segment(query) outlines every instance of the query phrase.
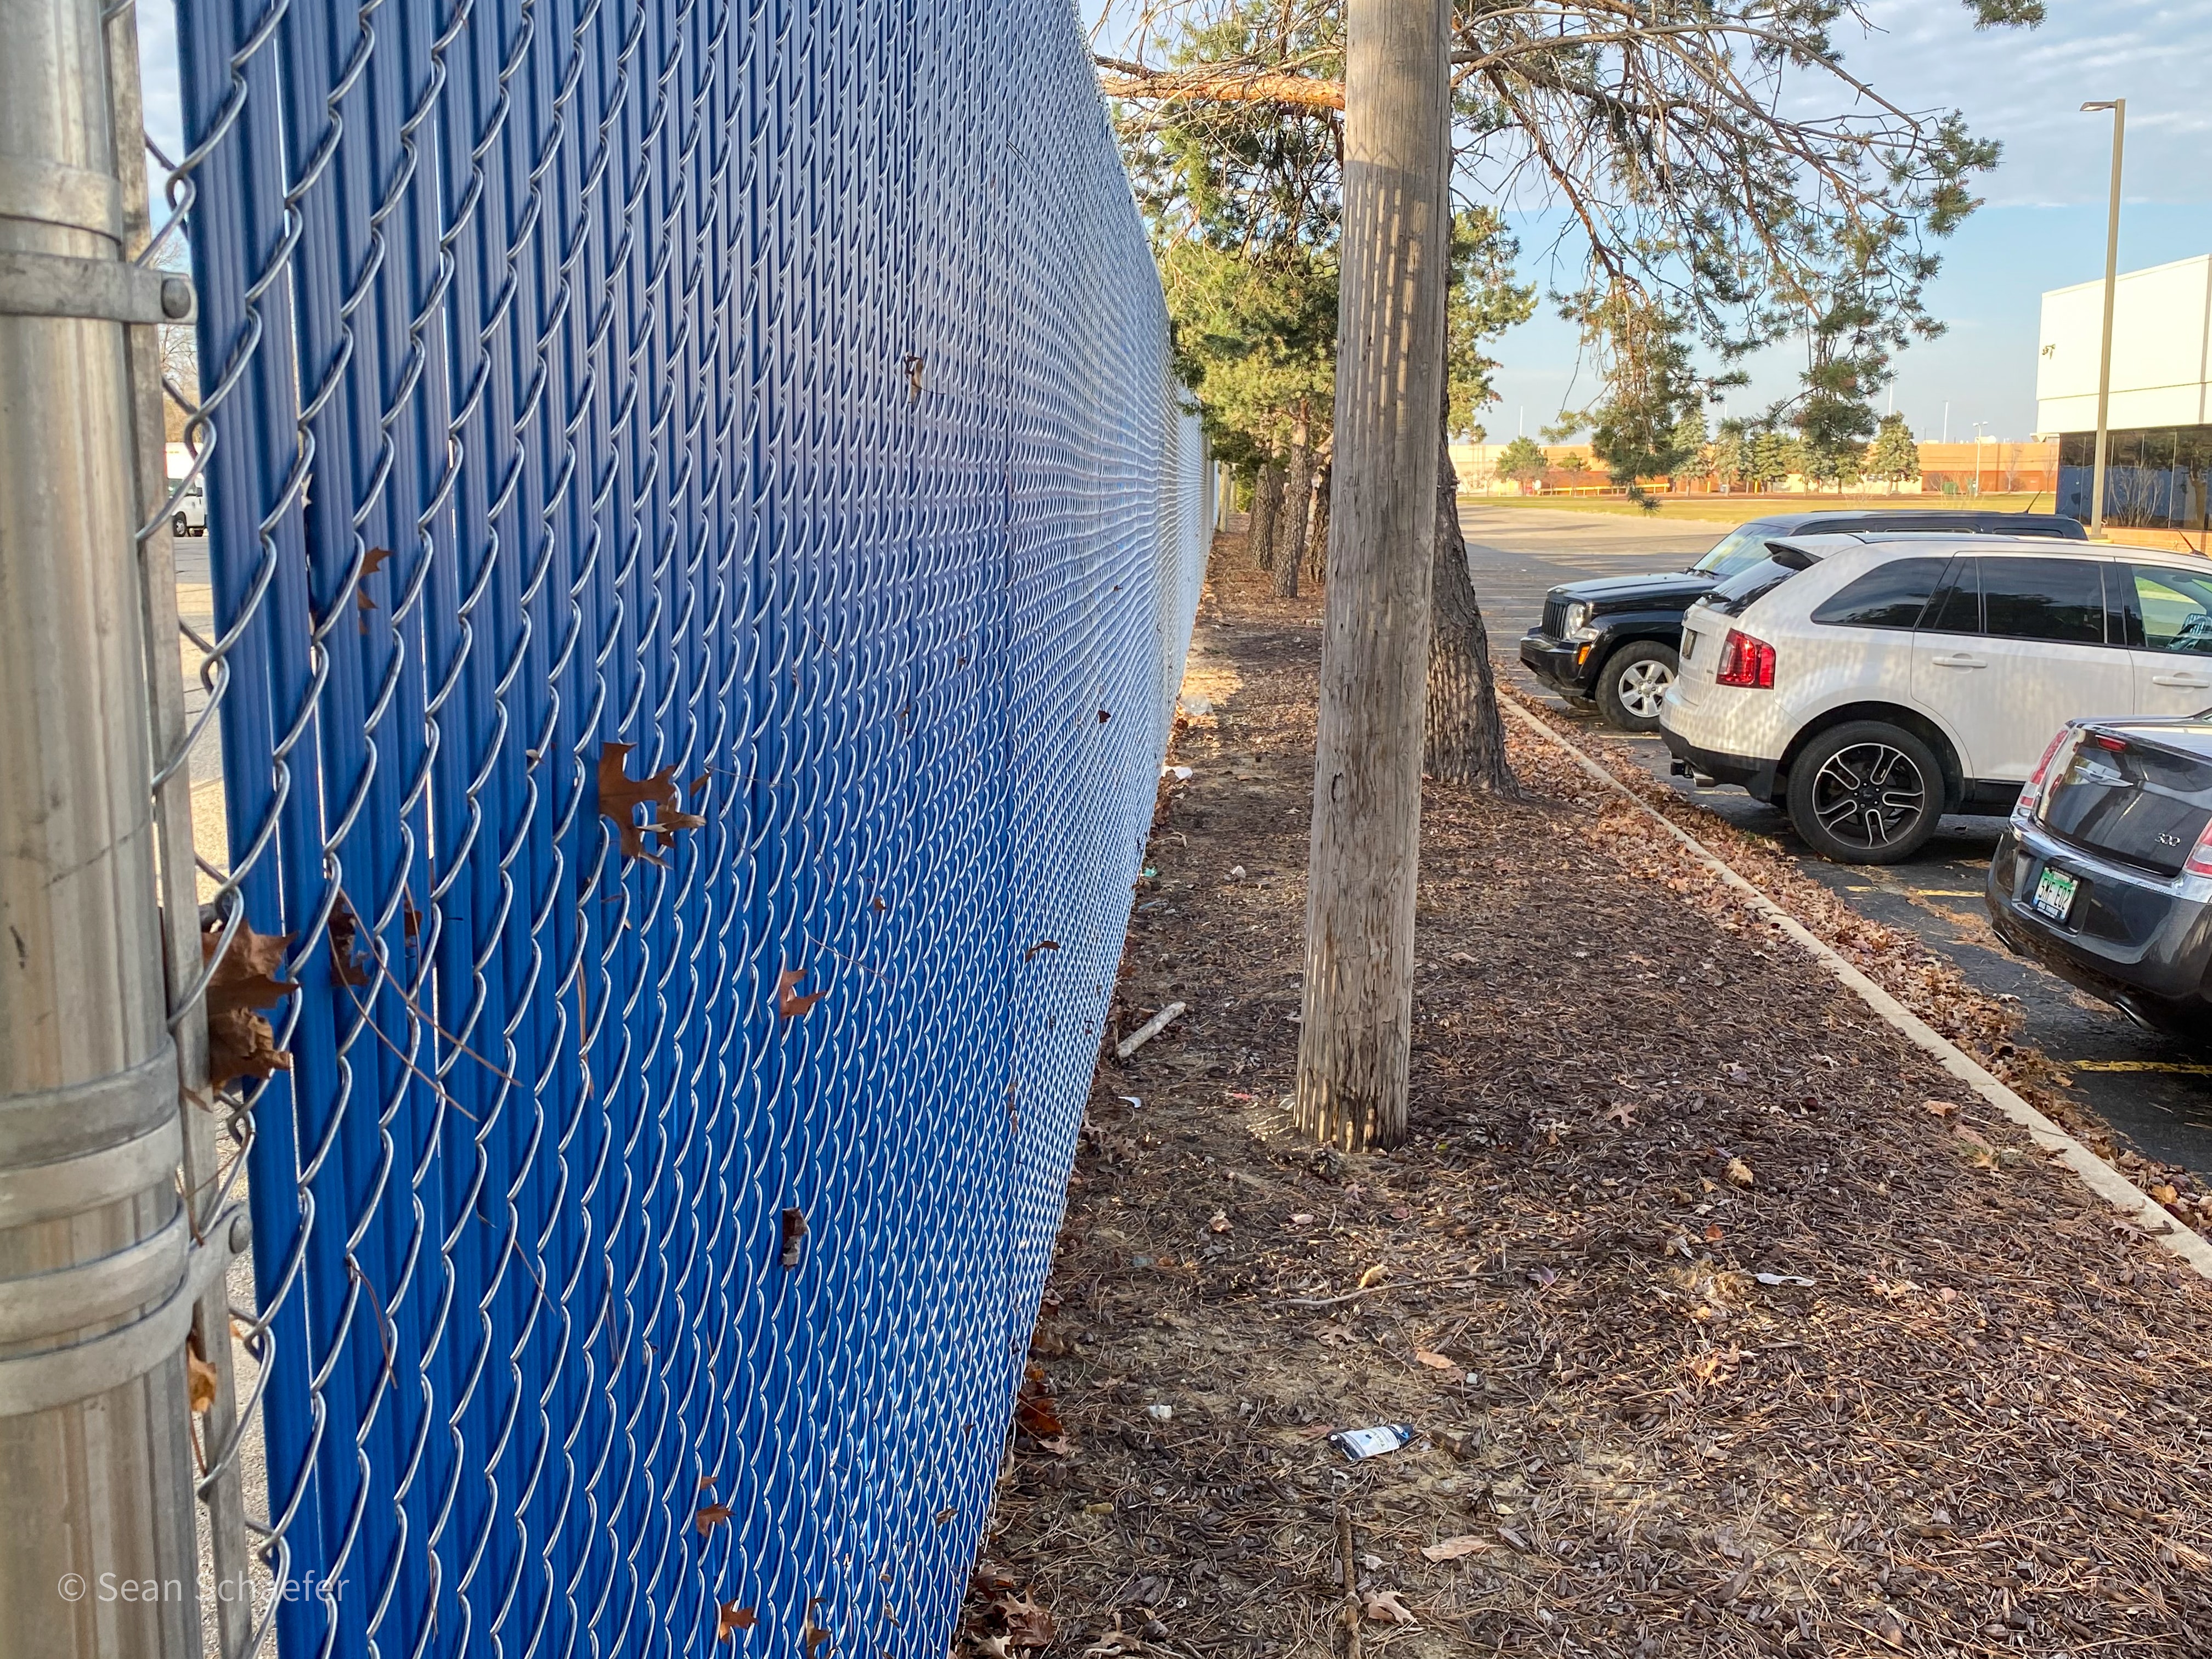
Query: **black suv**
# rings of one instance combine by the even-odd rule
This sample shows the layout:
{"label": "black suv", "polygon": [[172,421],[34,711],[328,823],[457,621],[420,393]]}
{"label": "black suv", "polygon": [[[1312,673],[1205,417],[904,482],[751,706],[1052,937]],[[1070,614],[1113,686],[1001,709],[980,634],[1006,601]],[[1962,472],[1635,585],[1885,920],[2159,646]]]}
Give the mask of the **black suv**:
{"label": "black suv", "polygon": [[1656,730],[1661,702],[1674,678],[1683,612],[1720,582],[1765,559],[1769,538],[1814,533],[1877,533],[1935,531],[1960,534],[2003,534],[2085,539],[2082,524],[2060,514],[1928,509],[1861,510],[1784,513],[1745,523],[1733,530],[1686,571],[1590,579],[1552,588],[1540,620],[1520,641],[1521,660],[1540,679],[1573,702],[1596,704],[1608,722],[1626,731]]}

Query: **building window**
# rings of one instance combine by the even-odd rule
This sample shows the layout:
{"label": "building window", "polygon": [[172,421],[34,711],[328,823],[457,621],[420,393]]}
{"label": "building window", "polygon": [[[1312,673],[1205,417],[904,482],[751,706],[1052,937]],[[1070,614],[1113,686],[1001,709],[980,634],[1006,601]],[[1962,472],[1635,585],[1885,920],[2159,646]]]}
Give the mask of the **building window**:
{"label": "building window", "polygon": [[[2212,495],[2208,495],[2208,471],[2212,469],[2212,427],[2193,427],[2113,430],[2108,435],[2105,523],[2113,527],[2172,529],[2204,532],[2212,516]],[[2085,522],[2089,520],[2095,455],[2094,433],[2066,433],[2060,437],[2057,509]]]}

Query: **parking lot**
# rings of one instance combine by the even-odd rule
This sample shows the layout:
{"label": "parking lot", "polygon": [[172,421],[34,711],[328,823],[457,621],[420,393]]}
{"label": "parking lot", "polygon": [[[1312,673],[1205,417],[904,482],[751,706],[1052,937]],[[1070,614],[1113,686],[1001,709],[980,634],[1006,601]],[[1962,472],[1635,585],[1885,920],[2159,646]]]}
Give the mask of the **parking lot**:
{"label": "parking lot", "polygon": [[[1765,836],[1793,854],[1803,872],[1842,895],[1866,916],[1917,935],[1983,992],[2017,1000],[2025,1017],[2025,1039],[2070,1068],[2078,1096],[2148,1156],[2212,1176],[2212,1048],[2197,1049],[2140,1030],[2121,1014],[2005,951],[1986,923],[1982,896],[1983,880],[2002,820],[1970,816],[1950,817],[1919,855],[1894,866],[1846,867],[1810,855],[1783,813],[1729,786],[1693,792],[1687,781],[1669,777],[1668,755],[1658,738],[1613,734],[1633,749],[1648,770],[1743,829]],[[1526,690],[1549,695],[1519,664],[1517,638],[1538,617],[1549,587],[1582,578],[1681,568],[1718,538],[1728,527],[1462,503],[1462,513],[1474,578],[1501,669]],[[1596,716],[1552,698],[1553,706],[1595,726]]]}

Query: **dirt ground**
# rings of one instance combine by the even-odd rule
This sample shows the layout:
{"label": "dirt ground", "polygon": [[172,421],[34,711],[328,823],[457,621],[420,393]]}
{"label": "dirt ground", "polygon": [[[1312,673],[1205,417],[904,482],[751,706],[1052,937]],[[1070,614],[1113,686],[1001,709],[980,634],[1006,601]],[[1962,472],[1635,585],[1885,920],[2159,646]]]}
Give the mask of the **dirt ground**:
{"label": "dirt ground", "polygon": [[[1165,791],[1118,988],[1121,1030],[1176,1000],[1189,1012],[1096,1082],[1026,1394],[960,1644],[968,1652],[1218,1656],[1342,1653],[1348,1633],[1338,1526],[1348,1516],[1368,1655],[2212,1655],[2212,1289],[2106,1208],[1564,758],[1529,738],[1514,757],[1534,799],[1518,806],[1431,786],[1424,821],[1410,1145],[1350,1158],[1297,1140],[1281,1119],[1295,1061],[1319,602],[1273,600],[1224,538],[1194,651],[1174,760],[1194,774]],[[1355,1462],[1328,1435],[1378,1424],[1411,1426],[1405,1449]],[[1893,988],[1924,970],[1875,933],[1856,945]],[[1949,1030],[2002,1048],[2001,1015],[1951,1008]]]}

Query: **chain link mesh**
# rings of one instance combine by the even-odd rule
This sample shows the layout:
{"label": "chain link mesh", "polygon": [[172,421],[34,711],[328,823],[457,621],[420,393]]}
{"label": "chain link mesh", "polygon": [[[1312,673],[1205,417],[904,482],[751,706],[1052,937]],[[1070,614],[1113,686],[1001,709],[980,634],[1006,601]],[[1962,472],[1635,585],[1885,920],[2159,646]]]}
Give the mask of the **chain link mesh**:
{"label": "chain link mesh", "polygon": [[[290,1062],[232,1107],[253,1223],[251,1442],[210,1448],[207,1492],[246,1455],[265,1462],[264,1595],[283,1654],[640,1655],[715,1650],[725,1607],[752,1609],[748,1651],[942,1654],[992,1487],[1105,1013],[1194,607],[1210,503],[1199,428],[1170,379],[1164,307],[1075,20],[1062,1],[428,0],[406,6],[183,0],[179,34],[187,143],[168,195],[194,261],[203,393],[186,434],[207,490],[215,637],[195,635],[220,736],[230,866],[208,865],[218,939],[283,934],[293,994],[272,1017]],[[599,788],[610,743],[627,779],[665,775],[697,823],[642,836]]]}

